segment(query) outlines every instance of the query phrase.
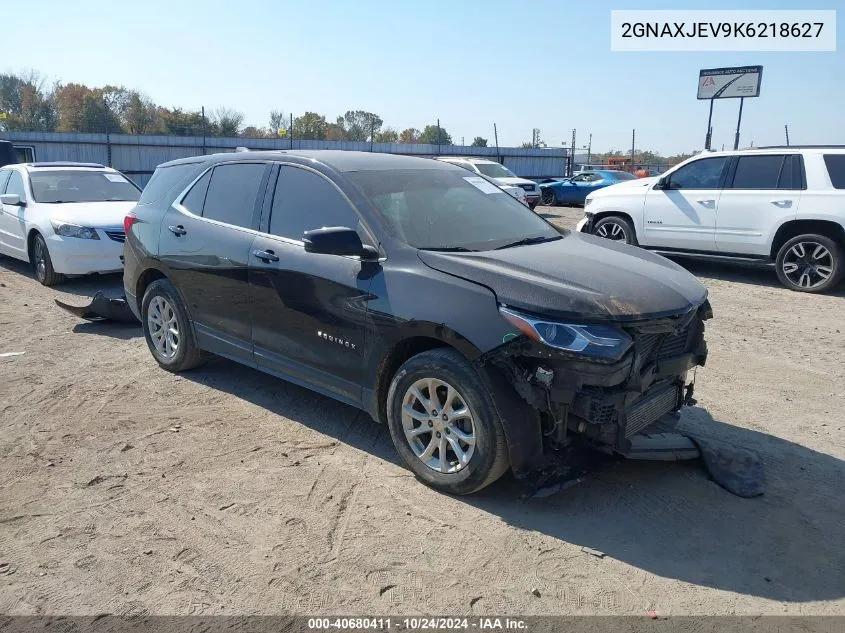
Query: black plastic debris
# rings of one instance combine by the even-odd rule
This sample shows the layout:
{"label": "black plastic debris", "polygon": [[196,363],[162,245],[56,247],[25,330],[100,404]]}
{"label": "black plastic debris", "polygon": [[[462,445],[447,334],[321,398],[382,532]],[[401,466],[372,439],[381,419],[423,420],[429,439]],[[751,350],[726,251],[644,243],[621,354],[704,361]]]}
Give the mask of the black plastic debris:
{"label": "black plastic debris", "polygon": [[109,298],[100,290],[94,296],[88,306],[74,306],[55,299],[55,303],[60,307],[83,319],[94,322],[107,321],[138,325],[139,322],[130,309],[125,298]]}

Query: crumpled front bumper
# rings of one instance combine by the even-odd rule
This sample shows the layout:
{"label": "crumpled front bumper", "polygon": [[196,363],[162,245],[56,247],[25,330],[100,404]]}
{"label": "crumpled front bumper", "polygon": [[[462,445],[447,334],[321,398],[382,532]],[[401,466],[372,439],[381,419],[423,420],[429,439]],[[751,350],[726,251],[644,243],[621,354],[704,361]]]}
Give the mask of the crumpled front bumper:
{"label": "crumpled front bumper", "polygon": [[[706,363],[707,349],[704,339],[704,321],[712,316],[710,305],[706,302],[685,315],[623,326],[633,338],[634,346],[621,360],[614,362],[597,362],[522,338],[498,348],[485,359],[539,416],[541,430],[542,454],[567,446],[576,436],[602,451],[632,456],[642,451],[640,435],[662,418],[694,403],[693,384],[689,379],[691,370]],[[518,426],[526,422],[508,422],[511,435],[525,434]],[[527,469],[526,460],[511,458]],[[539,453],[534,446],[533,458]]]}

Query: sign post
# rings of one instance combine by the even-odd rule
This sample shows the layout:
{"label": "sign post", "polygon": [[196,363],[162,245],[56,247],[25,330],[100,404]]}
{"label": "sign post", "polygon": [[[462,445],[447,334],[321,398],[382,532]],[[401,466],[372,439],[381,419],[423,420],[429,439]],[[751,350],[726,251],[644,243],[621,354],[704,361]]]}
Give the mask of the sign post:
{"label": "sign post", "polygon": [[734,149],[738,148],[743,103],[745,97],[755,97],[759,96],[763,66],[746,66],[744,67],[737,67],[705,69],[700,70],[698,85],[697,99],[701,100],[708,99],[710,103],[705,149],[710,150],[712,138],[712,118],[714,99],[740,98],[740,106],[734,145]]}

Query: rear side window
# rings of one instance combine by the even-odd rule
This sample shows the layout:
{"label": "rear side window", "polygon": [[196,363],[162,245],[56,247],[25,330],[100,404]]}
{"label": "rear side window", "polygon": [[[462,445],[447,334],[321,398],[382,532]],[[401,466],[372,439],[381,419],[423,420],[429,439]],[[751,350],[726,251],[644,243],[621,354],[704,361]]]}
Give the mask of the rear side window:
{"label": "rear side window", "polygon": [[359,221],[356,213],[335,186],[323,177],[309,170],[281,165],[278,177],[271,213],[269,230],[271,234],[302,241],[304,232],[323,227],[345,227],[357,230]]}
{"label": "rear side window", "polygon": [[839,189],[845,189],[845,154],[825,154],[824,159],[831,182],[834,188]]}
{"label": "rear side window", "polygon": [[214,168],[207,191],[202,216],[206,218],[232,225],[247,228],[252,228],[256,200],[266,165],[262,163],[237,163],[220,165]]}
{"label": "rear side window", "polygon": [[669,176],[669,184],[671,189],[718,189],[720,184],[722,172],[727,162],[727,156],[699,159],[680,168]]}
{"label": "rear side window", "polygon": [[24,201],[27,199],[23,179],[20,173],[16,171],[12,171],[6,190],[6,194],[15,194],[19,195],[20,199]]}
{"label": "rear side window", "polygon": [[[757,156],[742,156],[738,158],[732,185],[732,189],[777,189],[786,158],[784,155],[761,155]],[[791,161],[788,161],[787,166],[791,172]],[[789,179],[791,184],[791,174]]]}
{"label": "rear side window", "polygon": [[205,199],[211,176],[211,171],[207,171],[194,185],[188,193],[183,199],[181,204],[185,208],[196,215],[202,216]]}
{"label": "rear side window", "polygon": [[5,187],[10,175],[11,170],[0,170],[0,194],[4,193]]}
{"label": "rear side window", "polygon": [[199,168],[199,163],[188,163],[166,167],[158,167],[146,187],[144,188],[138,204],[148,204],[153,203],[159,200],[167,193],[180,184],[186,185],[188,178]]}

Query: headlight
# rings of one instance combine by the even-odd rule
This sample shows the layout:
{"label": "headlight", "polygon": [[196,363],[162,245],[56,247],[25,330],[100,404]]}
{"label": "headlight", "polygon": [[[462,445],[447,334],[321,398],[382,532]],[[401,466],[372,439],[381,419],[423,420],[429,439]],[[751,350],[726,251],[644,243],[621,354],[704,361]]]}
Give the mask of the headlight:
{"label": "headlight", "polygon": [[71,237],[83,239],[99,240],[100,239],[95,229],[57,220],[51,220],[51,224],[56,234],[65,237]]}
{"label": "headlight", "polygon": [[595,358],[610,360],[619,360],[632,345],[632,339],[623,331],[612,326],[600,324],[569,324],[542,320],[526,316],[506,308],[500,307],[500,313],[521,332],[533,340],[544,343],[551,347]]}

